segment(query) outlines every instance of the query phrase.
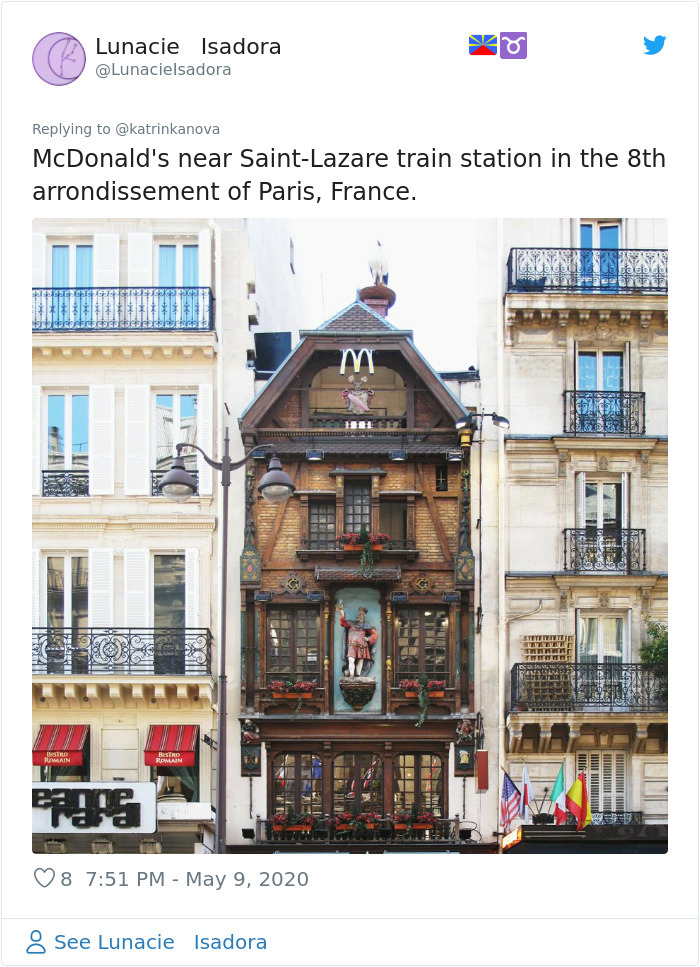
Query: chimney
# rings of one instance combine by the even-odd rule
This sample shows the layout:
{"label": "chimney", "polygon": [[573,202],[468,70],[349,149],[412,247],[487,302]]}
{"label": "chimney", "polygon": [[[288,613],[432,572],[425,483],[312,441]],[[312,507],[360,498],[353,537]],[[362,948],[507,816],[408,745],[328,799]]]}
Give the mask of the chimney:
{"label": "chimney", "polygon": [[364,287],[358,293],[358,299],[370,308],[383,317],[387,317],[388,311],[396,301],[396,293],[386,285],[380,283],[375,285]]}

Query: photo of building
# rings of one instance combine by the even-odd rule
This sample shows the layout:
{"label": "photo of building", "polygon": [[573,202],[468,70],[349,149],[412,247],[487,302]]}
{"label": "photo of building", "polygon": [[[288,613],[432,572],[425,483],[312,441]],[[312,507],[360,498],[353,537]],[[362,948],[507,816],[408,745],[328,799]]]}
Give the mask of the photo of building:
{"label": "photo of building", "polygon": [[[461,222],[469,256],[454,287],[463,295],[463,316],[416,320],[416,332],[391,321],[396,299],[382,251],[374,252],[366,278],[349,280],[347,304],[334,306],[320,325],[308,325],[308,280],[290,223],[249,220],[47,220],[33,225],[33,622],[32,671],[34,813],[61,812],[56,833],[35,824],[35,852],[461,852],[546,851],[665,850],[667,823],[667,670],[644,656],[652,630],[667,625],[667,271],[665,222],[614,218]],[[567,790],[581,771],[586,775],[593,822],[584,829],[552,823],[550,795],[562,766]],[[536,802],[504,829],[499,808],[504,771],[520,788],[525,766]],[[420,348],[428,324],[454,343],[454,368],[437,372]],[[474,334],[477,358],[465,358],[459,333]],[[88,808],[88,783],[106,790]],[[141,808],[120,813],[127,790]]]}

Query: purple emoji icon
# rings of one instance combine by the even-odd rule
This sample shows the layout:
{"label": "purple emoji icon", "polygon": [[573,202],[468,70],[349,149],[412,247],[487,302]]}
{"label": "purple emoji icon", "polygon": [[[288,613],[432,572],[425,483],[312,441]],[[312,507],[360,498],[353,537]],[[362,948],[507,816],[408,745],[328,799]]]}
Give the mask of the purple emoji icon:
{"label": "purple emoji icon", "polygon": [[54,86],[63,86],[73,83],[83,72],[86,62],[85,50],[79,41],[73,36],[64,32],[55,32],[43,37],[35,46],[32,57],[33,67],[38,76],[47,83]]}
{"label": "purple emoji icon", "polygon": [[527,59],[527,33],[523,31],[500,33],[500,55],[501,59]]}

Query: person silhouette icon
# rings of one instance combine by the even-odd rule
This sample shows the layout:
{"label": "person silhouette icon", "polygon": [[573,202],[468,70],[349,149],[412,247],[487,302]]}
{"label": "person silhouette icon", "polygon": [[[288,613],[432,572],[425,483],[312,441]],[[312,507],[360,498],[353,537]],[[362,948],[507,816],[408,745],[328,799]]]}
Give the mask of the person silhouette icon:
{"label": "person silhouette icon", "polygon": [[42,938],[41,930],[32,930],[30,934],[30,940],[31,942],[26,949],[26,953],[31,954],[46,954],[46,949],[41,942]]}

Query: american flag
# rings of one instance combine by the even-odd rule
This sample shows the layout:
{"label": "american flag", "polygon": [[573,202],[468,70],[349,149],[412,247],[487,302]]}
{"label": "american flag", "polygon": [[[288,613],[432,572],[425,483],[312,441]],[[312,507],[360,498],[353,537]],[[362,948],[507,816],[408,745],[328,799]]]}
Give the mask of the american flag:
{"label": "american flag", "polygon": [[501,822],[504,828],[505,832],[509,832],[512,821],[519,815],[520,794],[514,784],[509,775],[505,772],[504,776],[500,807]]}

